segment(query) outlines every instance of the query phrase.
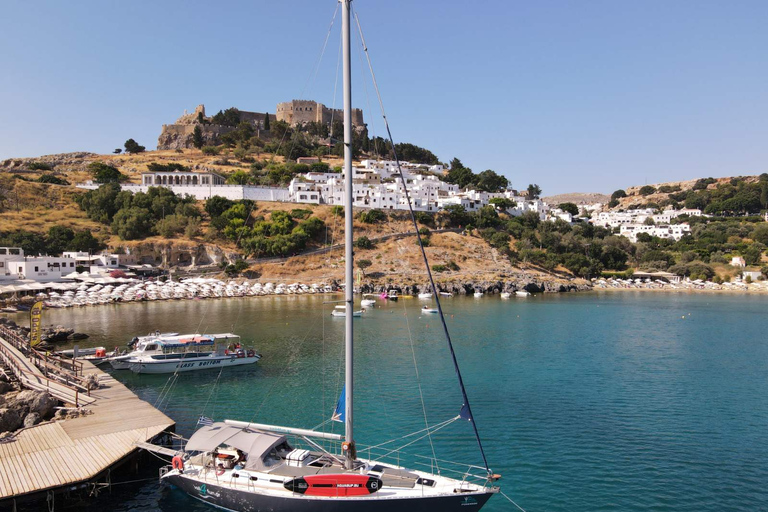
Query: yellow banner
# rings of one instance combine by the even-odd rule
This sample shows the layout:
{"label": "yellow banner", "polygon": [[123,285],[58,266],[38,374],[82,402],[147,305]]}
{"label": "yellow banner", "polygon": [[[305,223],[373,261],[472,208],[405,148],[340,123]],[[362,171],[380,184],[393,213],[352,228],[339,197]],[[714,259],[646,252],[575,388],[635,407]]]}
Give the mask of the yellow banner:
{"label": "yellow banner", "polygon": [[30,310],[30,345],[33,347],[41,343],[42,318],[43,302],[36,302]]}

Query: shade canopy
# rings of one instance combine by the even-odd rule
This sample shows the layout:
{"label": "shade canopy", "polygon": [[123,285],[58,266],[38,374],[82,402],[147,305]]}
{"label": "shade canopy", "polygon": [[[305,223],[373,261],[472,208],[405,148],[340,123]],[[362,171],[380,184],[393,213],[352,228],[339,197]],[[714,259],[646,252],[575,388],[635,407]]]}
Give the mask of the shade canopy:
{"label": "shade canopy", "polygon": [[263,470],[270,466],[264,463],[264,456],[270,452],[274,447],[286,442],[286,437],[282,435],[249,430],[219,422],[212,425],[203,427],[196,431],[190,438],[186,445],[186,451],[211,451],[222,445],[227,445],[242,451],[248,455],[246,469]]}

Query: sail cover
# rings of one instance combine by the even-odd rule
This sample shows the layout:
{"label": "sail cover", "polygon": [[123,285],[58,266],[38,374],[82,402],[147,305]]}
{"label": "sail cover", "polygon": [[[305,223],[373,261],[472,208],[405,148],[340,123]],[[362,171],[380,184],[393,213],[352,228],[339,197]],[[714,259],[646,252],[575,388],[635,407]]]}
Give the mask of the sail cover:
{"label": "sail cover", "polygon": [[345,398],[346,394],[345,391],[345,387],[343,387],[340,396],[333,414],[331,419],[334,421],[345,422],[345,418],[346,402]]}

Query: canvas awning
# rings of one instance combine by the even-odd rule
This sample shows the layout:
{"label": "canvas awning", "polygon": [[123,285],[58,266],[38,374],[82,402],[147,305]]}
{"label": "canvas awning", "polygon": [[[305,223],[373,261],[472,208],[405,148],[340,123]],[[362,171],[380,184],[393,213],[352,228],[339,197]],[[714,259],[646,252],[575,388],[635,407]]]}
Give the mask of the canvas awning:
{"label": "canvas awning", "polygon": [[248,455],[246,469],[261,470],[270,467],[264,464],[263,457],[276,446],[287,441],[284,435],[253,431],[219,422],[209,426],[200,428],[190,438],[186,446],[186,451],[211,451],[224,444],[228,445],[244,452]]}

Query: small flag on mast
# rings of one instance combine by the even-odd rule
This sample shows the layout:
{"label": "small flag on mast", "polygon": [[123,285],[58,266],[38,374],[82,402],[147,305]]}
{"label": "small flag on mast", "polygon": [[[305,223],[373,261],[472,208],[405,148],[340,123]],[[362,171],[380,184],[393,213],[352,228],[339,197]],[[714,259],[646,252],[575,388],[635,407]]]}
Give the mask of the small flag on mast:
{"label": "small flag on mast", "polygon": [[197,424],[200,425],[205,426],[209,426],[213,425],[213,419],[205,416],[201,415],[198,420]]}

